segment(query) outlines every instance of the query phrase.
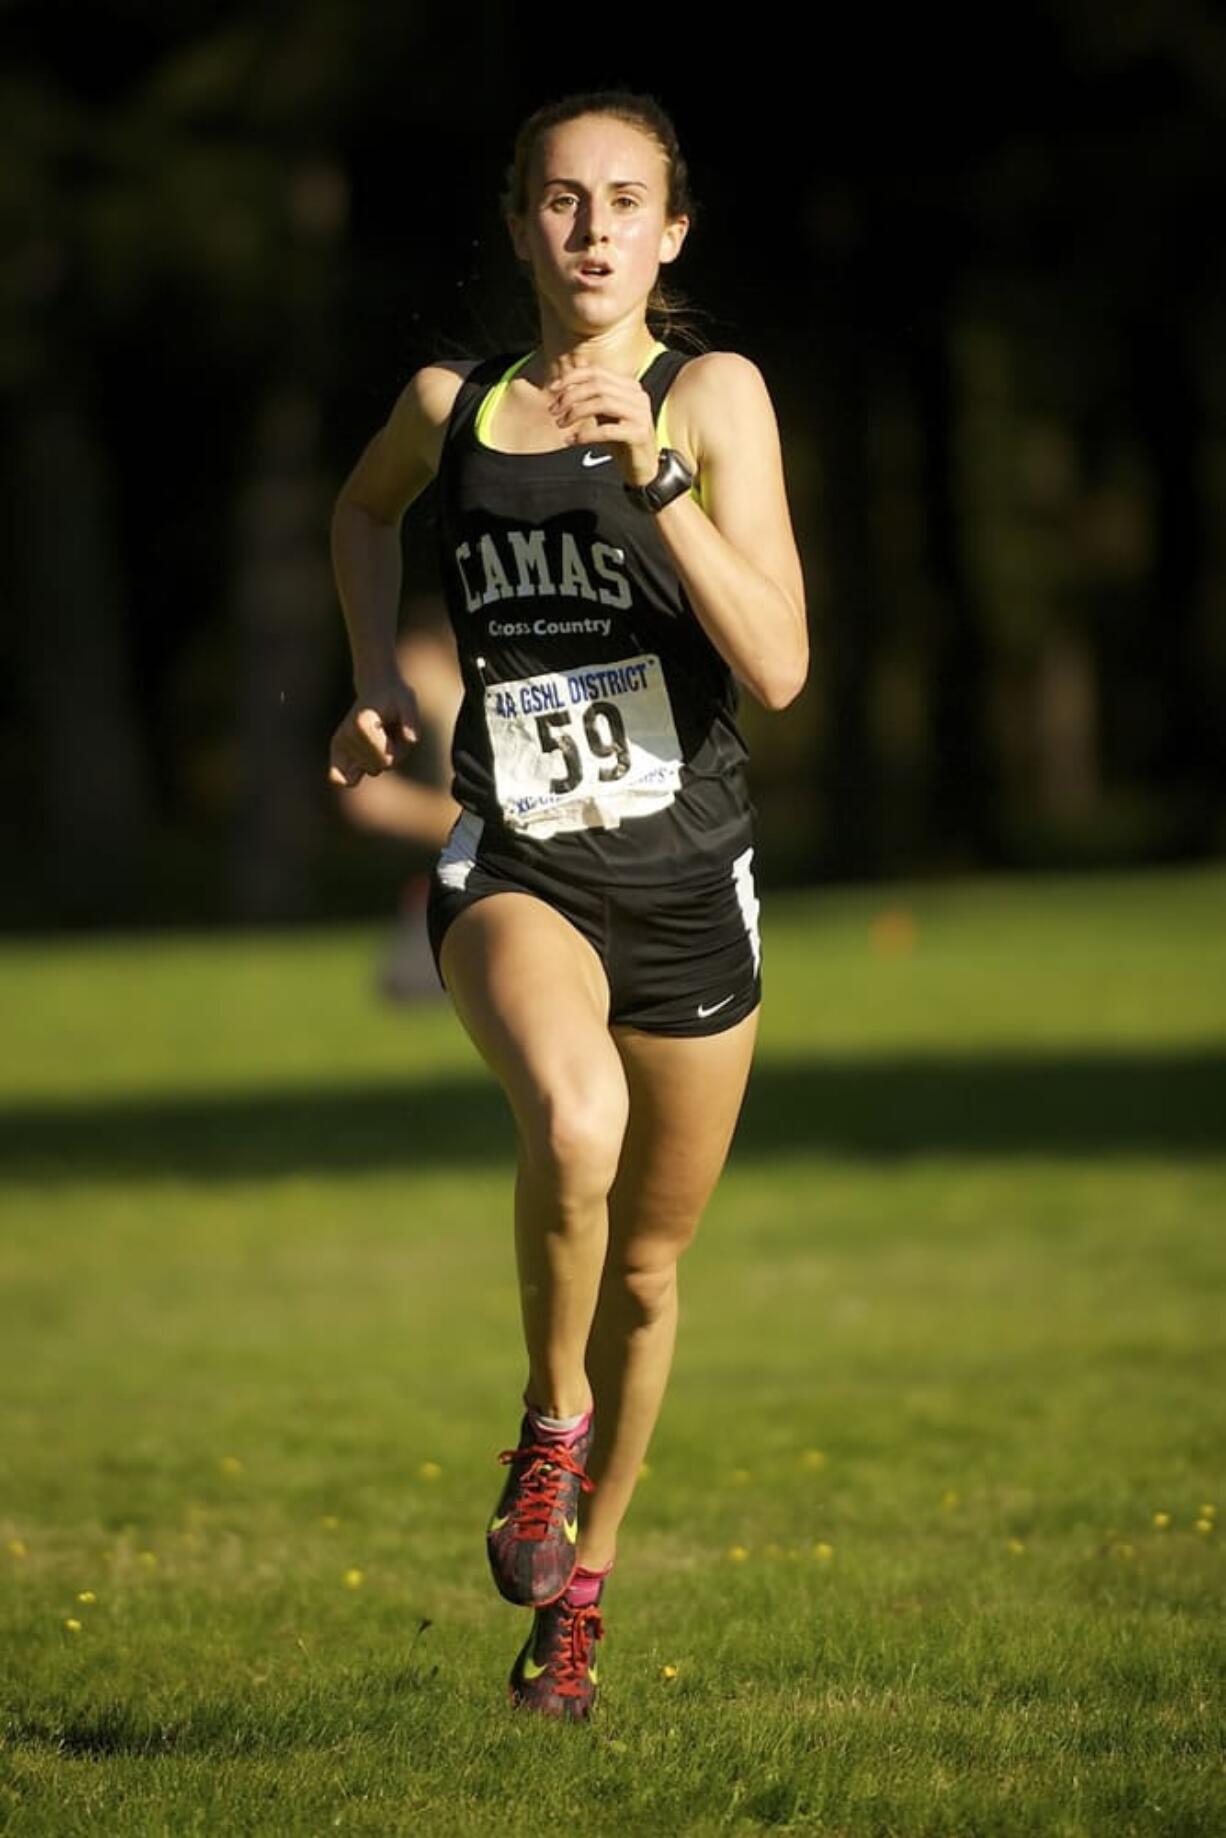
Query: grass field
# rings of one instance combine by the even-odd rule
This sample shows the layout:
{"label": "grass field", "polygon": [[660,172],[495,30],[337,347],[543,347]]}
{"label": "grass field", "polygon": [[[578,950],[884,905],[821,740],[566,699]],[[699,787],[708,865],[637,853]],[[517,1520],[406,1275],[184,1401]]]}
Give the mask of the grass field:
{"label": "grass field", "polygon": [[1222,1537],[1226,1500],[1226,874],[1219,870],[827,892],[767,902],[762,1045],[732,1162],[683,1269],[679,1355],[605,1606],[601,1702],[592,1726],[563,1728],[509,1711],[504,1677],[528,1624],[490,1586],[481,1537],[517,1427],[522,1368],[509,1227],[511,1132],[502,1101],[447,1009],[381,1010],[370,989],[377,930],[7,943],[0,955],[4,1055],[0,1494],[0,1830],[22,1834],[683,1833],[1213,1835],[1226,1831]]}

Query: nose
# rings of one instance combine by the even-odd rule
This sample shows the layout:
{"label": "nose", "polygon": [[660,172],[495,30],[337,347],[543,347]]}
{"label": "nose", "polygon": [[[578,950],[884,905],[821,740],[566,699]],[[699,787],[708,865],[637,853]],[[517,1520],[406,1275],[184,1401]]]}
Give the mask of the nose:
{"label": "nose", "polygon": [[585,243],[592,244],[608,240],[608,229],[603,207],[593,202],[589,204],[584,216],[582,231],[582,238]]}

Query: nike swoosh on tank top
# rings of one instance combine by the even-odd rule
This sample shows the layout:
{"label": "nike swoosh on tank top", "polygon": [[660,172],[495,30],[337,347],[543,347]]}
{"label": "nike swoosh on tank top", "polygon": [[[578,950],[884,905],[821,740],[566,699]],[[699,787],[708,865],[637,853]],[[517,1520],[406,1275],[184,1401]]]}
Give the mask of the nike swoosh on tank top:
{"label": "nike swoosh on tank top", "polygon": [[[503,353],[478,363],[460,385],[446,431],[437,478],[436,513],[441,582],[458,648],[465,692],[452,746],[453,796],[483,819],[481,859],[535,862],[578,883],[646,886],[705,878],[749,846],[755,817],[745,777],[746,746],[737,723],[738,685],[699,623],[653,518],[628,500],[611,448],[596,443],[539,453],[499,452],[481,436],[504,387],[534,353]],[[666,392],[689,356],[658,343],[640,374],[660,436]]]}

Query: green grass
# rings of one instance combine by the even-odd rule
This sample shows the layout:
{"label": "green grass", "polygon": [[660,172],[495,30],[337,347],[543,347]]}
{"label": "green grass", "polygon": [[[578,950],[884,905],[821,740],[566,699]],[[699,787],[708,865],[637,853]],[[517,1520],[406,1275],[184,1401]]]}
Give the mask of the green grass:
{"label": "green grass", "polygon": [[[683,1269],[680,1344],[662,1419],[607,1596],[601,1703],[590,1728],[560,1728],[509,1712],[503,1681],[527,1621],[493,1594],[480,1541],[523,1381],[509,1226],[510,1129],[502,1100],[445,1007],[385,1012],[370,993],[376,930],[8,943],[0,957],[5,1195],[0,1257],[0,1830],[24,1834],[714,1832],[885,1834],[1220,1834],[1226,1826],[1222,1535],[1200,1507],[1226,1509],[1223,1436],[1226,1177],[1226,873],[1206,871],[825,892],[767,902],[763,1041],[733,1159]],[[909,912],[915,948],[883,952],[876,917]]]}

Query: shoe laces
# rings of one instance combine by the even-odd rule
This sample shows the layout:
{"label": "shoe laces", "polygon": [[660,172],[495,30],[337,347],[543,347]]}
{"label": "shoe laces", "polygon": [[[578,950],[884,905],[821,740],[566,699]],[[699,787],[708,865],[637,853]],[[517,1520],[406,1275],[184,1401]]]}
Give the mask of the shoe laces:
{"label": "shoe laces", "polygon": [[558,1630],[555,1652],[551,1660],[552,1688],[559,1695],[573,1696],[588,1692],[590,1682],[586,1676],[593,1644],[603,1638],[604,1630],[601,1615],[596,1605],[574,1606],[563,1599],[557,1608],[562,1624]]}
{"label": "shoe laces", "polygon": [[520,1537],[539,1540],[547,1535],[552,1515],[556,1511],[565,1472],[578,1477],[582,1492],[592,1492],[596,1486],[566,1445],[531,1443],[500,1452],[499,1461],[505,1463],[522,1461],[527,1463],[520,1477],[520,1490],[514,1509]]}

